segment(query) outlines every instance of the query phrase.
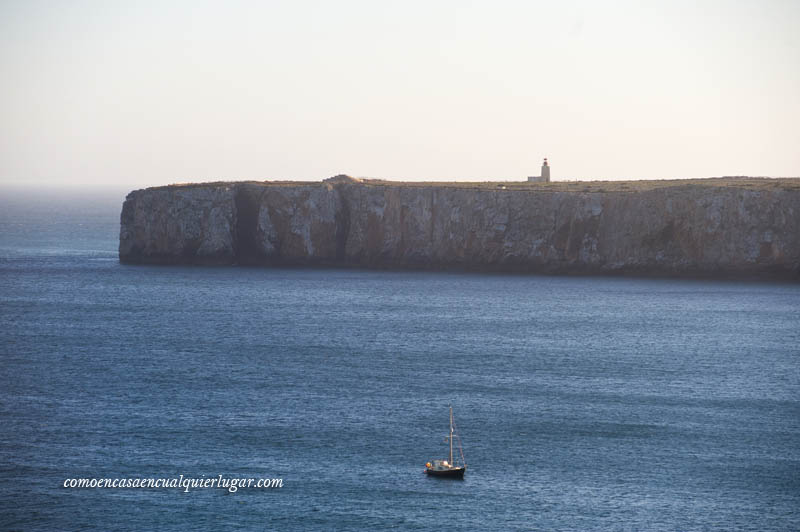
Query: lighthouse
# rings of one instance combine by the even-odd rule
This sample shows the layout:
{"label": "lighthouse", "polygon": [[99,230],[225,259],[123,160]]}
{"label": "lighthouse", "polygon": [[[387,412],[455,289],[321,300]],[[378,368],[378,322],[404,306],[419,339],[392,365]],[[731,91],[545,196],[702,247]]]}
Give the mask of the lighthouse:
{"label": "lighthouse", "polygon": [[541,176],[528,176],[528,182],[550,182],[550,167],[546,158],[545,157],[541,169]]}

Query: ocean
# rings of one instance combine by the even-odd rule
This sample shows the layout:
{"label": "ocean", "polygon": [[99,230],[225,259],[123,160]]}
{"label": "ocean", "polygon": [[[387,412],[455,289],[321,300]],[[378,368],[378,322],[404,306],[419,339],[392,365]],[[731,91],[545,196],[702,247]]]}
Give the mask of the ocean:
{"label": "ocean", "polygon": [[[800,530],[800,285],[723,281],[308,269],[121,266],[116,256],[122,196],[3,194],[0,201],[0,527],[5,530],[183,530],[218,528],[293,530],[434,529],[521,530]],[[280,478],[282,488],[64,488],[70,479],[180,478]],[[464,481],[432,479],[422,473],[427,460],[446,458],[449,405],[453,408],[468,468]]]}

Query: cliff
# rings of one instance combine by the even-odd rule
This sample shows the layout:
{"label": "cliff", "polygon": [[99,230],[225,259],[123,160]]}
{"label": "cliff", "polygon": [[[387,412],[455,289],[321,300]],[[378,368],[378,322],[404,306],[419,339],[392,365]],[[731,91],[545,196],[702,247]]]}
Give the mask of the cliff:
{"label": "cliff", "polygon": [[301,265],[333,265],[384,268],[423,268],[554,273],[719,276],[800,279],[800,179],[729,178],[663,181],[523,183],[396,183],[339,176],[320,182],[254,182],[177,185],[131,191],[122,208],[119,255],[124,263]]}

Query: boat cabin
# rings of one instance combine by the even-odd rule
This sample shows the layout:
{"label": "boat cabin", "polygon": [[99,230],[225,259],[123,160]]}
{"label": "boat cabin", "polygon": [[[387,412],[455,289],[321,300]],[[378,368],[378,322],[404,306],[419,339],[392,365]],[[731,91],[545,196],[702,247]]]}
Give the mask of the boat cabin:
{"label": "boat cabin", "polygon": [[440,471],[446,471],[452,469],[452,467],[447,460],[434,460],[425,465],[429,470]]}

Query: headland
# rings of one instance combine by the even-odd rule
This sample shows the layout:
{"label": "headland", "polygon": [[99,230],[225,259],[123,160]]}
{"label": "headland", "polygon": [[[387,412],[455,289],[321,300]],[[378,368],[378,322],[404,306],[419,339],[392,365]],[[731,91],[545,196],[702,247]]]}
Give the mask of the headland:
{"label": "headland", "polygon": [[800,178],[760,178],[738,177],[642,181],[472,182],[404,182],[354,178],[341,175],[318,182],[297,181],[221,182],[170,185],[133,191],[127,197],[122,208],[119,255],[123,263],[350,267],[520,272],[552,274],[602,274],[752,278],[800,280]]}

